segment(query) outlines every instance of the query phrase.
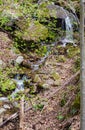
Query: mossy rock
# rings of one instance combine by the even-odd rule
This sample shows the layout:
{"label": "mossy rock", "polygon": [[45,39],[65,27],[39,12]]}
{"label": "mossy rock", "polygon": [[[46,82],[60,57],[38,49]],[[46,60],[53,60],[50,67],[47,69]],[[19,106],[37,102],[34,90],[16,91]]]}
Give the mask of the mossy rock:
{"label": "mossy rock", "polygon": [[35,85],[31,85],[33,86],[29,86],[30,90],[29,92],[30,94],[34,94],[37,93],[37,86]]}
{"label": "mossy rock", "polygon": [[51,76],[56,82],[56,80],[60,80],[61,79],[59,74],[56,72],[52,72]]}
{"label": "mossy rock", "polygon": [[22,34],[20,31],[17,31],[15,32],[16,36],[22,37],[23,39],[24,40],[38,42],[41,40],[46,40],[46,39],[48,36],[48,29],[43,25],[38,22],[40,21],[30,21],[29,26],[27,25],[26,27],[22,27],[25,28],[22,30],[24,30]]}
{"label": "mossy rock", "polygon": [[33,82],[37,83],[41,83],[41,79],[39,75],[37,73],[34,78]]}
{"label": "mossy rock", "polygon": [[61,82],[61,78],[59,74],[57,72],[53,72],[51,75],[51,76],[54,80],[54,86],[59,86]]}
{"label": "mossy rock", "polygon": [[42,83],[42,88],[48,90],[50,88],[49,84],[44,83],[43,85]]}
{"label": "mossy rock", "polygon": [[62,45],[58,45],[56,48],[56,49],[58,52],[57,51],[58,55],[66,55],[67,53],[67,48],[65,47],[60,46]]}
{"label": "mossy rock", "polygon": [[76,55],[80,55],[80,48],[78,46],[74,47],[75,46],[69,46],[67,50],[67,56],[68,58],[72,58],[76,56]]}
{"label": "mossy rock", "polygon": [[55,87],[59,86],[60,84],[61,86],[61,80],[56,80],[53,85]]}
{"label": "mossy rock", "polygon": [[66,57],[63,55],[59,55],[57,58],[57,62],[66,62]]}

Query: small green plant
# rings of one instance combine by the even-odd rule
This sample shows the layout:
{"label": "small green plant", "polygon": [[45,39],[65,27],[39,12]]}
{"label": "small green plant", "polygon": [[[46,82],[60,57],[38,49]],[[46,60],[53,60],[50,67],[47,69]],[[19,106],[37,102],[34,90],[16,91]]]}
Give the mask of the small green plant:
{"label": "small green plant", "polygon": [[76,96],[74,101],[73,102],[70,110],[70,114],[74,115],[78,113],[80,109],[80,92],[78,92]]}
{"label": "small green plant", "polygon": [[70,58],[75,58],[76,54],[78,56],[80,56],[80,48],[77,46],[75,47],[71,45],[68,45],[67,50],[67,57]]}
{"label": "small green plant", "polygon": [[40,110],[41,111],[43,109],[44,105],[39,103],[39,104],[33,106],[35,110]]}
{"label": "small green plant", "polygon": [[64,62],[62,63],[66,62],[66,59],[64,55],[59,55],[57,58],[57,62]]}
{"label": "small green plant", "polygon": [[40,46],[38,50],[37,48],[35,51],[38,55],[43,56],[45,56],[47,52],[48,51],[46,46],[44,45],[45,46]]}
{"label": "small green plant", "polygon": [[64,120],[64,116],[60,113],[59,113],[56,118],[60,121],[63,121]]}
{"label": "small green plant", "polygon": [[80,57],[77,57],[75,62],[74,66],[77,71],[80,69]]}

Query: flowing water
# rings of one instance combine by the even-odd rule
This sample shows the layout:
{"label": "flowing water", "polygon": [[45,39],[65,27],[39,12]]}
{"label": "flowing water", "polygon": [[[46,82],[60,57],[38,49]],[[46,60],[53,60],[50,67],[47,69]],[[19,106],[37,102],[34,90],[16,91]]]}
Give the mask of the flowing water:
{"label": "flowing water", "polygon": [[[70,18],[70,13],[62,7],[55,5],[53,5],[48,8],[50,9],[56,9],[57,14],[57,18],[61,18],[62,20],[61,24],[62,29],[65,29],[65,36],[63,36],[63,39],[61,36],[60,40],[62,43],[64,47],[67,43],[73,43],[74,45],[73,30],[73,22],[76,21],[76,24],[78,20],[77,19],[72,13]],[[26,75],[22,75],[22,77],[20,74],[16,74],[13,80],[16,82],[17,87],[11,95],[12,98],[14,98],[16,94],[17,93],[22,90],[23,92],[24,88],[24,81],[28,80],[27,76]],[[48,48],[47,46],[48,50],[44,57],[43,57],[35,63],[32,63],[31,66],[32,71],[34,71],[38,70],[40,66],[44,63],[49,54],[50,50],[51,52],[51,48],[50,46],[54,47],[55,45],[55,41],[52,46],[52,43]],[[0,100],[4,101],[9,100],[5,97],[1,97]]]}
{"label": "flowing water", "polygon": [[72,43],[73,43],[73,29],[71,21],[69,17],[67,16],[65,20],[66,26],[66,36],[64,40],[63,41],[64,44],[68,42],[69,44],[69,42]]}
{"label": "flowing water", "polygon": [[[59,18],[63,19],[62,24],[61,27],[62,25],[62,29],[63,29],[65,25],[66,31],[65,29],[66,35],[62,38],[60,40],[62,43],[64,47],[67,43],[73,43],[74,45],[73,30],[73,22],[65,9],[61,8],[63,7],[56,6],[56,10],[57,12],[57,7],[62,11],[60,12],[65,14],[65,18],[64,19],[62,17],[64,16],[60,15],[63,16]],[[26,80],[27,82],[29,78],[24,74],[23,75],[19,74],[16,74],[12,80],[14,80],[16,82],[16,86],[17,86],[15,90],[13,91],[11,95],[12,99],[14,99],[15,98],[17,93],[24,90],[24,83]],[[48,51],[45,56],[40,59],[40,60],[33,64],[31,66],[32,71],[35,71],[39,69],[39,68],[45,61],[48,56],[51,49],[48,49]],[[4,102],[8,102],[9,101],[7,97],[0,97],[0,103],[1,101]],[[76,18],[73,14],[74,18],[72,19],[76,19]],[[55,46],[55,43],[52,45]],[[65,24],[64,26],[64,22],[65,20]],[[76,21],[77,23],[77,20]]]}
{"label": "flowing water", "polygon": [[14,99],[15,98],[17,93],[21,91],[24,91],[24,82],[27,81],[28,81],[28,77],[24,74],[23,75],[21,74],[16,74],[13,80],[14,80],[17,86],[17,88],[13,91],[11,95],[12,99]]}

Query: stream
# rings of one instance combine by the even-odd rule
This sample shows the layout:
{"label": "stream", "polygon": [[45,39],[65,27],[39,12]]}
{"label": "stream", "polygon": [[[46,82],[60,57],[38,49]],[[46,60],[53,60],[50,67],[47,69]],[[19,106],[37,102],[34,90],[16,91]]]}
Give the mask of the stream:
{"label": "stream", "polygon": [[[68,11],[62,8],[63,7],[56,6],[56,11],[58,7],[61,11],[62,12],[65,14],[65,18],[64,19],[66,28],[65,32],[66,30],[66,36],[60,39],[60,40],[62,43],[64,47],[65,47],[67,43],[73,43],[74,45],[73,30],[73,25],[72,21],[69,16],[67,12]],[[13,99],[15,98],[17,93],[21,91],[24,91],[24,82],[27,81],[28,81],[29,77],[25,74],[21,75],[23,74],[15,74],[14,78],[12,79],[16,84],[17,88],[16,86],[16,89],[12,92],[11,97]],[[1,103],[0,108],[0,115],[3,115],[4,113],[5,112],[9,109],[11,109],[9,103],[8,104],[9,100],[7,97],[0,97],[0,105]],[[51,49],[49,46],[48,49],[49,47],[48,51],[44,57],[43,57],[34,64],[31,64],[31,68],[33,72],[36,72],[40,67],[46,60],[51,50]],[[51,46],[53,47],[51,48],[55,47],[55,44],[56,40]],[[64,27],[64,25],[62,21],[62,30]],[[4,120],[1,118],[0,121],[0,123]],[[62,16],[61,19],[63,19]]]}

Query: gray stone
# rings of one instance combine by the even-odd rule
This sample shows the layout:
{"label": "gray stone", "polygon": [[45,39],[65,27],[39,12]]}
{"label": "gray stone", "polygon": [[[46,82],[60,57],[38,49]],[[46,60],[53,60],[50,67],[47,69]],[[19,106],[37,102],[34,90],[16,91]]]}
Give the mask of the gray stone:
{"label": "gray stone", "polygon": [[18,64],[20,64],[24,61],[24,57],[22,56],[18,56],[15,62]]}
{"label": "gray stone", "polygon": [[6,65],[1,59],[0,61],[0,67],[1,69],[6,67]]}
{"label": "gray stone", "polygon": [[4,65],[3,64],[3,61],[1,59],[0,61],[0,66]]}
{"label": "gray stone", "polygon": [[49,89],[49,84],[44,84],[41,86],[45,89]]}
{"label": "gray stone", "polygon": [[0,115],[4,113],[6,110],[5,108],[0,108]]}
{"label": "gray stone", "polygon": [[7,97],[0,97],[0,102],[3,101],[4,102],[8,102],[9,101]]}
{"label": "gray stone", "polygon": [[8,104],[4,104],[3,108],[4,107],[6,109],[10,109],[10,106]]}

